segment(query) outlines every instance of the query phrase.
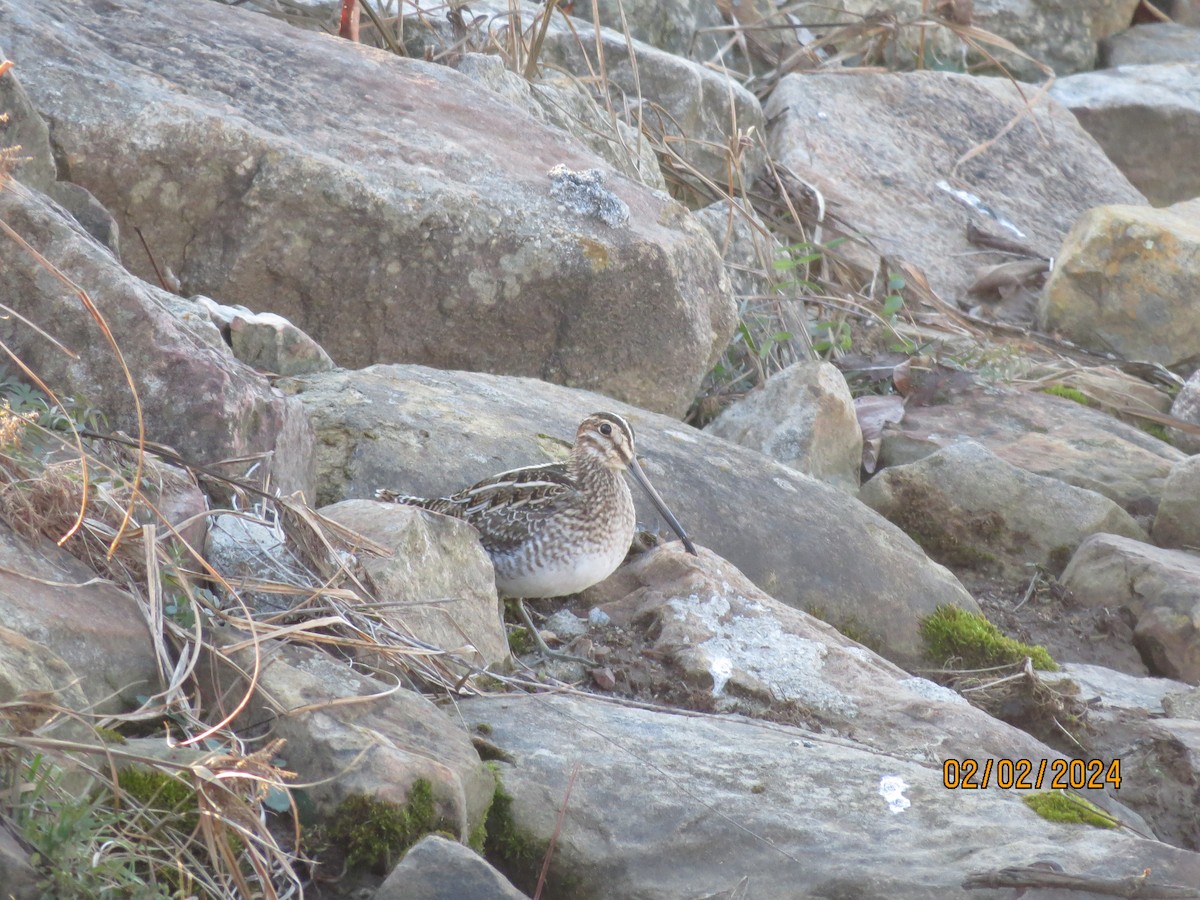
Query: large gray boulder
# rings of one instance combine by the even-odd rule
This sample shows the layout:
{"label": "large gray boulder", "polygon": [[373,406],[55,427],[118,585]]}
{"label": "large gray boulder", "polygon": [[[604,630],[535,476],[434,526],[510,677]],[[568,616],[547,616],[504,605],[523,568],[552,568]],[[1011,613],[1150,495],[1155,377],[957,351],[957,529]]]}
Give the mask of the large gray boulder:
{"label": "large gray boulder", "polygon": [[[59,347],[15,317],[0,322],[0,336],[9,348],[61,396],[72,396],[81,406],[102,412],[111,428],[137,435],[137,413],[121,362],[125,364],[137,389],[148,436],[179,451],[192,462],[208,463],[277,449],[275,472],[283,488],[290,490],[292,461],[305,456],[311,439],[283,396],[262,376],[234,358],[215,327],[200,315],[189,322],[177,314],[177,299],[131,275],[76,222],[44,196],[15,182],[0,193],[0,216],[42,259],[10,240],[0,241],[0,291],[9,307],[60,342]],[[120,358],[104,337],[103,326],[89,314],[78,292],[55,279],[47,264],[54,266],[94,302],[121,351]]]}
{"label": "large gray boulder", "polygon": [[[122,255],[132,270],[150,280],[154,271],[134,228],[140,228],[160,269],[173,271],[184,291],[283,315],[317,339],[338,363],[355,367],[378,361],[415,360],[442,367],[509,372],[593,389],[661,411],[681,414],[734,328],[734,307],[718,254],[707,235],[682,206],[617,174],[588,149],[450,69],[292,28],[236,8],[184,0],[54,0],[34,6],[0,2],[0,27],[34,105],[49,122],[62,167],[112,209],[122,229]],[[576,173],[596,169],[602,182],[581,198],[564,197],[549,172],[560,165]],[[601,203],[615,211],[604,218],[594,213]]]}
{"label": "large gray boulder", "polygon": [[[1146,893],[1161,885],[1191,886],[1200,883],[1200,855],[1139,836],[1133,831],[1045,820],[1025,804],[1026,790],[958,790],[960,768],[889,751],[872,750],[853,740],[775,723],[626,707],[589,698],[546,695],[473,699],[458,705],[465,721],[490,726],[490,739],[509,755],[498,767],[518,833],[546,841],[558,834],[548,885],[553,895],[610,898],[654,897],[660,900],[721,896],[788,900],[813,897],[851,897],[873,900],[979,897],[963,885],[972,875],[1051,859],[1065,873],[1101,879],[1146,878]],[[536,860],[516,883],[528,889],[536,882]]]}
{"label": "large gray boulder", "polygon": [[966,239],[968,224],[1022,245],[1037,256],[1052,257],[1081,212],[1104,203],[1139,203],[1144,200],[1066,109],[1046,98],[1030,109],[1030,88],[1022,94],[1007,80],[925,71],[902,74],[842,73],[785,76],[766,104],[770,148],[775,158],[820,191],[840,222],[869,239],[871,247],[891,263],[904,261],[921,269],[933,290],[947,300],[962,299],[982,263],[1012,258],[984,255]]}

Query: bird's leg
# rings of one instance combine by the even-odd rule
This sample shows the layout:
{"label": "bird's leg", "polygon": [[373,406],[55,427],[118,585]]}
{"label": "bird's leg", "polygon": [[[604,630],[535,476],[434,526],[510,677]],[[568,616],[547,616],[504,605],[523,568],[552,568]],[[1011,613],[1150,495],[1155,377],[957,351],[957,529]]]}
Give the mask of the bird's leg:
{"label": "bird's leg", "polygon": [[572,655],[564,652],[551,650],[541,637],[540,632],[535,626],[525,605],[523,599],[517,598],[516,603],[517,609],[523,623],[533,638],[539,648],[539,652],[543,659],[554,659],[583,664],[592,668],[596,665],[594,661],[589,659]]}

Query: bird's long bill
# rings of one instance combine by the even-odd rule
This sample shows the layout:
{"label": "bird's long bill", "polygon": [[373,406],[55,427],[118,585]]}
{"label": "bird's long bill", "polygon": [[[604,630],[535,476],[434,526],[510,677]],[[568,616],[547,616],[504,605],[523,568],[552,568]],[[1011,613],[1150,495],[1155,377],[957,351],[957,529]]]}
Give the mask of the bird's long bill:
{"label": "bird's long bill", "polygon": [[629,465],[629,469],[639,485],[650,498],[661,515],[667,522],[681,540],[686,550],[693,555],[698,555],[695,547],[681,525],[649,481],[636,458],[632,458]]}

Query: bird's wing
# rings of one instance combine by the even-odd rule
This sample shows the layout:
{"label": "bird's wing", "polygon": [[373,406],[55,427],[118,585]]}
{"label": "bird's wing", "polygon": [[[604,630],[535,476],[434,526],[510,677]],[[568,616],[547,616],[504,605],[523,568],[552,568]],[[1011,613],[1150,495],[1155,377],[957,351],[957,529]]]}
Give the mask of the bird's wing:
{"label": "bird's wing", "polygon": [[560,463],[527,467],[498,474],[452,496],[447,500],[457,506],[456,514],[472,524],[480,531],[483,545],[491,553],[501,552],[518,546],[539,523],[553,516],[578,487]]}

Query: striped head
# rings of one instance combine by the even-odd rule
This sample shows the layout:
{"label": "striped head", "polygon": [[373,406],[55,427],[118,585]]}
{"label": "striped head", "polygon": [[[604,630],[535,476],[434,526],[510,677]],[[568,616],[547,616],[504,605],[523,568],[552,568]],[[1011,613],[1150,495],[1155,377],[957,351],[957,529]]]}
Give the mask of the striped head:
{"label": "striped head", "polygon": [[633,428],[621,416],[611,413],[594,413],[583,420],[578,429],[572,455],[588,459],[590,463],[600,462],[606,468],[619,471],[629,467],[635,459]]}
{"label": "striped head", "polygon": [[689,553],[696,555],[695,547],[680,524],[646,476],[639,463],[635,454],[633,429],[623,417],[612,413],[594,413],[583,420],[578,429],[570,466],[576,475],[584,468],[597,462],[607,469],[617,471],[627,470],[650,499],[664,519],[680,538]]}

